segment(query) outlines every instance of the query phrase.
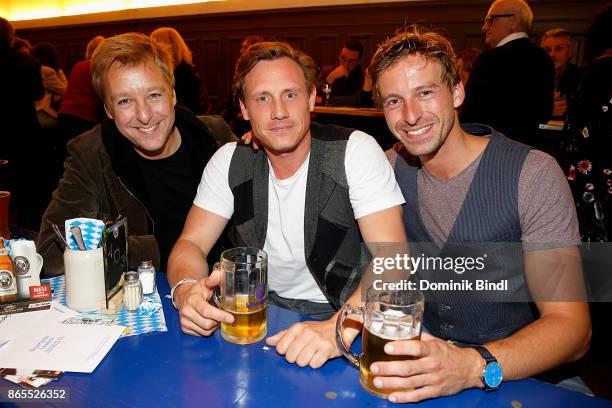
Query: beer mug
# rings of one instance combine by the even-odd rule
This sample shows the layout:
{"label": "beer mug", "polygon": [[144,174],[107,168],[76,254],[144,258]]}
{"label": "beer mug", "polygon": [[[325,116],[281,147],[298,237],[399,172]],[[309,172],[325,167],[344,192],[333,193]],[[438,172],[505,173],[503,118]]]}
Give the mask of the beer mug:
{"label": "beer mug", "polygon": [[[382,389],[375,387],[373,382],[375,377],[370,371],[370,367],[373,362],[404,360],[411,358],[406,356],[394,356],[385,353],[384,346],[391,341],[403,340],[420,339],[421,327],[424,309],[424,296],[419,290],[391,291],[381,291],[370,288],[368,292],[365,307],[354,308],[349,305],[344,306],[337,321],[336,334],[337,343],[344,355],[355,367],[360,369],[360,383],[366,390],[375,395],[385,398],[393,392],[401,390],[388,388]],[[342,335],[345,319],[350,316],[359,318],[363,321],[362,338],[362,355],[353,354],[346,346]]]}
{"label": "beer mug", "polygon": [[215,300],[218,307],[234,315],[234,323],[221,322],[221,333],[223,338],[230,342],[238,344],[248,344],[256,342],[264,338],[267,333],[267,315],[268,297],[267,274],[267,253],[256,248],[246,247],[239,247],[224,251],[221,255],[220,262],[215,263],[213,270],[220,270],[221,276],[219,285],[215,292]]}

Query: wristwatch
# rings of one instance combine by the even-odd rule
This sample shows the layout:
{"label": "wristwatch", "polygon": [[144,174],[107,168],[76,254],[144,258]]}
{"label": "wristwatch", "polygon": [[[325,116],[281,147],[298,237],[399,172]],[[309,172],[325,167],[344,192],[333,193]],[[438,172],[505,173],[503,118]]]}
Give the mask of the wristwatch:
{"label": "wristwatch", "polygon": [[489,392],[496,390],[500,387],[503,377],[503,372],[501,366],[496,359],[484,346],[477,345],[472,347],[482,356],[486,363],[486,365],[481,376],[481,380],[484,386],[484,391]]}

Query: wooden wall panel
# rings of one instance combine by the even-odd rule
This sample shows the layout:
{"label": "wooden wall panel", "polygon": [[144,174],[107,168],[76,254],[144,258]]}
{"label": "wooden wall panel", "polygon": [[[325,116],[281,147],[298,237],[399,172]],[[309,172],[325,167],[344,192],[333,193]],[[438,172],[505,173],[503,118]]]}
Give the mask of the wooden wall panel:
{"label": "wooden wall panel", "polygon": [[[406,25],[417,22],[436,28],[447,34],[458,52],[467,47],[483,47],[481,31],[482,20],[491,2],[484,0],[431,0],[426,1],[338,6],[170,17],[157,19],[18,30],[17,35],[36,43],[45,41],[53,43],[57,47],[66,72],[83,57],[85,46],[89,39],[96,35],[108,36],[130,31],[150,32],[159,26],[172,26],[182,33],[193,52],[196,68],[205,81],[210,94],[225,98],[229,95],[234,66],[244,36],[253,34],[284,39],[311,55],[320,66],[336,63],[339,48],[347,38],[356,38],[364,42],[364,63],[369,60],[378,43]],[[530,0],[530,4],[534,12],[535,18],[532,30],[532,37],[537,40],[542,32],[553,27],[562,26],[573,32],[578,61],[582,61],[585,32],[595,12],[603,6],[606,1],[596,0]]]}

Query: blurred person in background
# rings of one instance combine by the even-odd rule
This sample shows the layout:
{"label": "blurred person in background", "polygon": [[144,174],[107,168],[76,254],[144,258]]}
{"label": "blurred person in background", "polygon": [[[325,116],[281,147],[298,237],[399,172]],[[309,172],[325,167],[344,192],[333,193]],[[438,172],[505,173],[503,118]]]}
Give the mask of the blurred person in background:
{"label": "blurred person in background", "polygon": [[567,112],[568,101],[572,100],[577,90],[581,80],[582,74],[582,70],[574,64],[570,62],[573,55],[573,50],[571,36],[568,30],[561,28],[554,28],[547,31],[543,34],[539,45],[548,53],[552,60],[555,68],[555,86],[553,116],[555,118],[563,118]]}
{"label": "blurred person in background", "polygon": [[32,49],[30,42],[27,40],[16,37],[13,42],[13,49],[18,52],[29,54],[31,47]]}
{"label": "blurred person in background", "polygon": [[579,218],[582,238],[583,242],[609,242],[612,236],[612,136],[612,5],[608,5],[595,18],[587,33],[587,41],[586,46],[589,65],[585,71],[583,80],[569,109],[567,126],[571,139],[564,149],[569,159],[569,166],[567,176],[573,191]]}
{"label": "blurred person in background", "polygon": [[30,151],[36,156],[38,165],[46,169],[38,177],[37,188],[32,193],[32,201],[28,204],[32,207],[33,215],[36,219],[36,224],[39,225],[43,213],[51,198],[51,194],[56,187],[62,172],[62,165],[65,150],[63,140],[58,133],[58,112],[61,101],[66,92],[68,82],[60,66],[59,56],[55,47],[49,43],[38,43],[30,51],[30,55],[41,63],[41,74],[45,93],[43,97],[36,102],[36,112],[38,120],[42,129],[39,140],[30,147]]}
{"label": "blurred person in background", "polygon": [[67,90],[61,102],[58,117],[58,125],[59,133],[62,139],[65,151],[65,143],[82,133],[91,129],[105,118],[102,102],[96,93],[92,85],[91,68],[91,58],[96,48],[105,38],[101,36],[96,36],[88,42],[85,54],[85,59],[75,64],[70,73]]}
{"label": "blurred person in background", "polygon": [[533,19],[533,14],[528,4],[523,0],[496,0],[490,7],[484,19],[482,30],[485,35],[485,43],[490,48],[479,55],[474,62],[465,90],[466,95],[460,114],[461,123],[480,123],[488,125],[512,139],[531,145],[537,143],[539,124],[547,122],[552,115],[554,87],[554,67],[551,59],[539,46],[531,42],[528,35]]}
{"label": "blurred person in background", "polygon": [[204,114],[208,105],[207,100],[206,93],[203,82],[197,73],[194,67],[192,53],[186,44],[180,33],[173,28],[169,27],[162,27],[155,30],[151,33],[151,38],[168,46],[173,60],[174,66],[175,88],[177,99],[177,104],[181,105],[189,109],[197,115]]}
{"label": "blurred person in background", "polygon": [[40,63],[28,55],[17,51],[13,48],[14,28],[8,20],[0,17],[0,77],[4,80],[2,97],[0,99],[0,121],[5,129],[18,129],[18,133],[13,133],[7,130],[2,132],[2,138],[1,159],[9,160],[8,180],[4,182],[11,190],[11,212],[18,225],[33,230],[37,229],[37,219],[29,209],[36,183],[35,173],[31,169],[32,163],[36,163],[32,155],[28,154],[39,138],[40,128],[35,109],[35,101],[43,97],[45,92],[42,81]]}
{"label": "blurred person in background", "polygon": [[457,65],[460,77],[463,84],[467,84],[474,60],[476,59],[481,52],[479,49],[472,47],[463,50],[458,56],[457,61]]}
{"label": "blurred person in background", "polygon": [[[331,86],[331,94],[330,103],[334,106],[359,106],[362,87],[364,83],[364,72],[361,62],[363,55],[363,44],[359,41],[355,39],[348,39],[340,51],[338,58],[338,64],[325,66],[322,68],[317,77],[317,94],[322,96],[322,87],[325,83]],[[318,96],[316,101],[321,104],[322,98]]]}
{"label": "blurred person in background", "polygon": [[[223,115],[235,135],[241,136],[250,131],[251,130],[251,126],[250,122],[244,119],[240,110],[237,96],[232,93],[225,109]],[[249,35],[243,39],[239,53],[241,55],[252,45],[266,41],[265,37],[258,35]]]}
{"label": "blurred person in background", "polygon": [[30,55],[40,62],[41,66],[41,73],[45,94],[41,99],[36,102],[36,109],[39,122],[42,128],[55,128],[57,125],[57,114],[62,97],[66,92],[68,82],[61,68],[57,51],[53,45],[49,43],[38,43],[30,50]]}

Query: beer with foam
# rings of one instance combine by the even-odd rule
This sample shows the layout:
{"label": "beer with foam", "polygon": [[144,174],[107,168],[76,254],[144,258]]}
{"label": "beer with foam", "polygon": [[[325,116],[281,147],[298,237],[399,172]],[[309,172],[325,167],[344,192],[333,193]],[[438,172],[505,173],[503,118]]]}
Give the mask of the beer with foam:
{"label": "beer with foam", "polygon": [[[419,340],[424,309],[424,298],[421,292],[415,290],[381,291],[371,288],[367,291],[367,300],[364,307],[354,307],[346,304],[341,310],[336,326],[336,337],[340,348],[344,355],[360,372],[360,382],[367,391],[379,397],[387,398],[391,393],[406,390],[397,388],[379,388],[374,385],[375,375],[370,372],[370,366],[376,362],[401,361],[411,359],[408,355],[389,355],[383,350],[386,344],[393,341]],[[363,323],[362,336],[362,353],[358,355],[354,354],[348,347],[343,338],[344,322],[348,316],[362,319]]]}
{"label": "beer with foam", "polygon": [[373,362],[406,360],[411,358],[407,356],[388,355],[384,350],[384,346],[391,341],[404,340],[420,339],[420,331],[416,330],[411,327],[412,319],[405,319],[409,325],[402,325],[401,317],[390,324],[386,324],[380,321],[364,325],[362,332],[362,353],[360,361],[360,381],[363,387],[370,392],[376,395],[386,397],[393,392],[398,391],[402,389],[386,388],[383,389],[375,387],[373,383],[375,375],[370,372],[370,367]]}

